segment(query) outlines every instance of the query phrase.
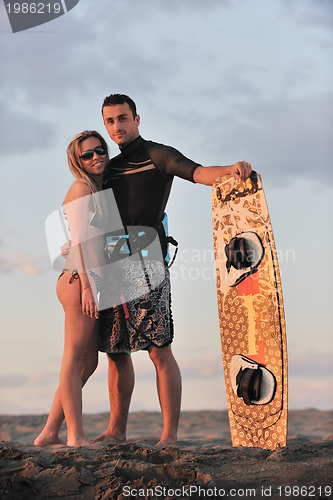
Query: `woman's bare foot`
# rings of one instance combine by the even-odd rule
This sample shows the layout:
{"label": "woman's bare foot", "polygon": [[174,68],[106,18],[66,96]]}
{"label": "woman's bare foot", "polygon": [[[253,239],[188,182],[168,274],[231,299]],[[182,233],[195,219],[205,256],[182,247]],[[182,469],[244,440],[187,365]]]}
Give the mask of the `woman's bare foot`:
{"label": "woman's bare foot", "polygon": [[51,446],[52,445],[59,444],[66,445],[66,442],[61,439],[60,439],[58,435],[48,434],[42,431],[42,433],[36,438],[34,442],[34,446],[39,447]]}

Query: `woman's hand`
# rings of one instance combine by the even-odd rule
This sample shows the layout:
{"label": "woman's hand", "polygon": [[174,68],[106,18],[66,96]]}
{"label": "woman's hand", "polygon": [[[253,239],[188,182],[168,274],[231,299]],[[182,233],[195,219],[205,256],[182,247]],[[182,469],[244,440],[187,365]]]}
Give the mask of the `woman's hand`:
{"label": "woman's hand", "polygon": [[61,247],[60,248],[61,254],[66,260],[68,256],[72,246],[72,243],[70,239]]}
{"label": "woman's hand", "polygon": [[97,293],[95,283],[90,284],[92,285],[88,285],[81,288],[81,294],[82,312],[92,318],[98,319],[99,315],[98,313],[97,298]]}

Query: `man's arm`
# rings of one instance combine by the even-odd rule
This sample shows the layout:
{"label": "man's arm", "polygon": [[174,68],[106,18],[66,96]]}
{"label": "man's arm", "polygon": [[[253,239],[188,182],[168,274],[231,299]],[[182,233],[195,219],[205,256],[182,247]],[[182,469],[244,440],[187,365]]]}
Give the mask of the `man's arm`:
{"label": "man's arm", "polygon": [[208,167],[198,166],[195,170],[193,176],[194,182],[206,185],[212,185],[216,177],[221,177],[226,175],[230,175],[237,179],[246,180],[250,176],[252,169],[251,165],[246,162],[242,161],[229,166],[212,166]]}

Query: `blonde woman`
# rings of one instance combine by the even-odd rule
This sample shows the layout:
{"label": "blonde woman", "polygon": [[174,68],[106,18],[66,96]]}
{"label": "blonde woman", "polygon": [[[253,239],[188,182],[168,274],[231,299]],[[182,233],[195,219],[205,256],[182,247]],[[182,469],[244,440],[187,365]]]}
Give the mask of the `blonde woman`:
{"label": "blonde woman", "polygon": [[67,425],[67,446],[82,446],[91,444],[84,432],[82,422],[82,387],[95,370],[98,363],[98,311],[97,296],[101,283],[101,267],[104,261],[103,243],[106,214],[103,210],[100,195],[103,174],[108,158],[107,143],[97,131],[84,131],[73,139],[67,149],[69,168],[76,179],[67,193],[64,203],[64,208],[72,240],[72,248],[66,260],[66,267],[58,279],[56,291],[65,313],[65,342],[59,384],[46,425],[34,442],[35,446],[46,446],[56,444],[66,444],[57,436],[64,417]]}

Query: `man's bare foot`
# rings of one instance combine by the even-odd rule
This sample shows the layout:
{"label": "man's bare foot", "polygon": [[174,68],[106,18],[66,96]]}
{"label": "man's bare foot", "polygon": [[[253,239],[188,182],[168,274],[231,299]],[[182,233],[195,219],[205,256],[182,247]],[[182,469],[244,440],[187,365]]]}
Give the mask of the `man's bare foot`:
{"label": "man's bare foot", "polygon": [[34,444],[34,446],[39,447],[51,446],[52,445],[59,444],[66,445],[66,442],[59,438],[58,435],[49,435],[43,433],[43,432],[35,439]]}
{"label": "man's bare foot", "polygon": [[159,442],[155,445],[158,446],[175,446],[177,442],[177,438],[174,439],[170,438],[163,439],[161,438]]}
{"label": "man's bare foot", "polygon": [[124,436],[114,435],[110,433],[106,432],[105,433],[99,436],[95,439],[94,438],[93,442],[102,442],[118,444],[123,443],[126,441],[126,437]]}
{"label": "man's bare foot", "polygon": [[67,442],[67,446],[74,447],[76,447],[89,446],[93,444],[93,442],[88,440],[87,438],[76,438],[78,439],[68,440]]}

